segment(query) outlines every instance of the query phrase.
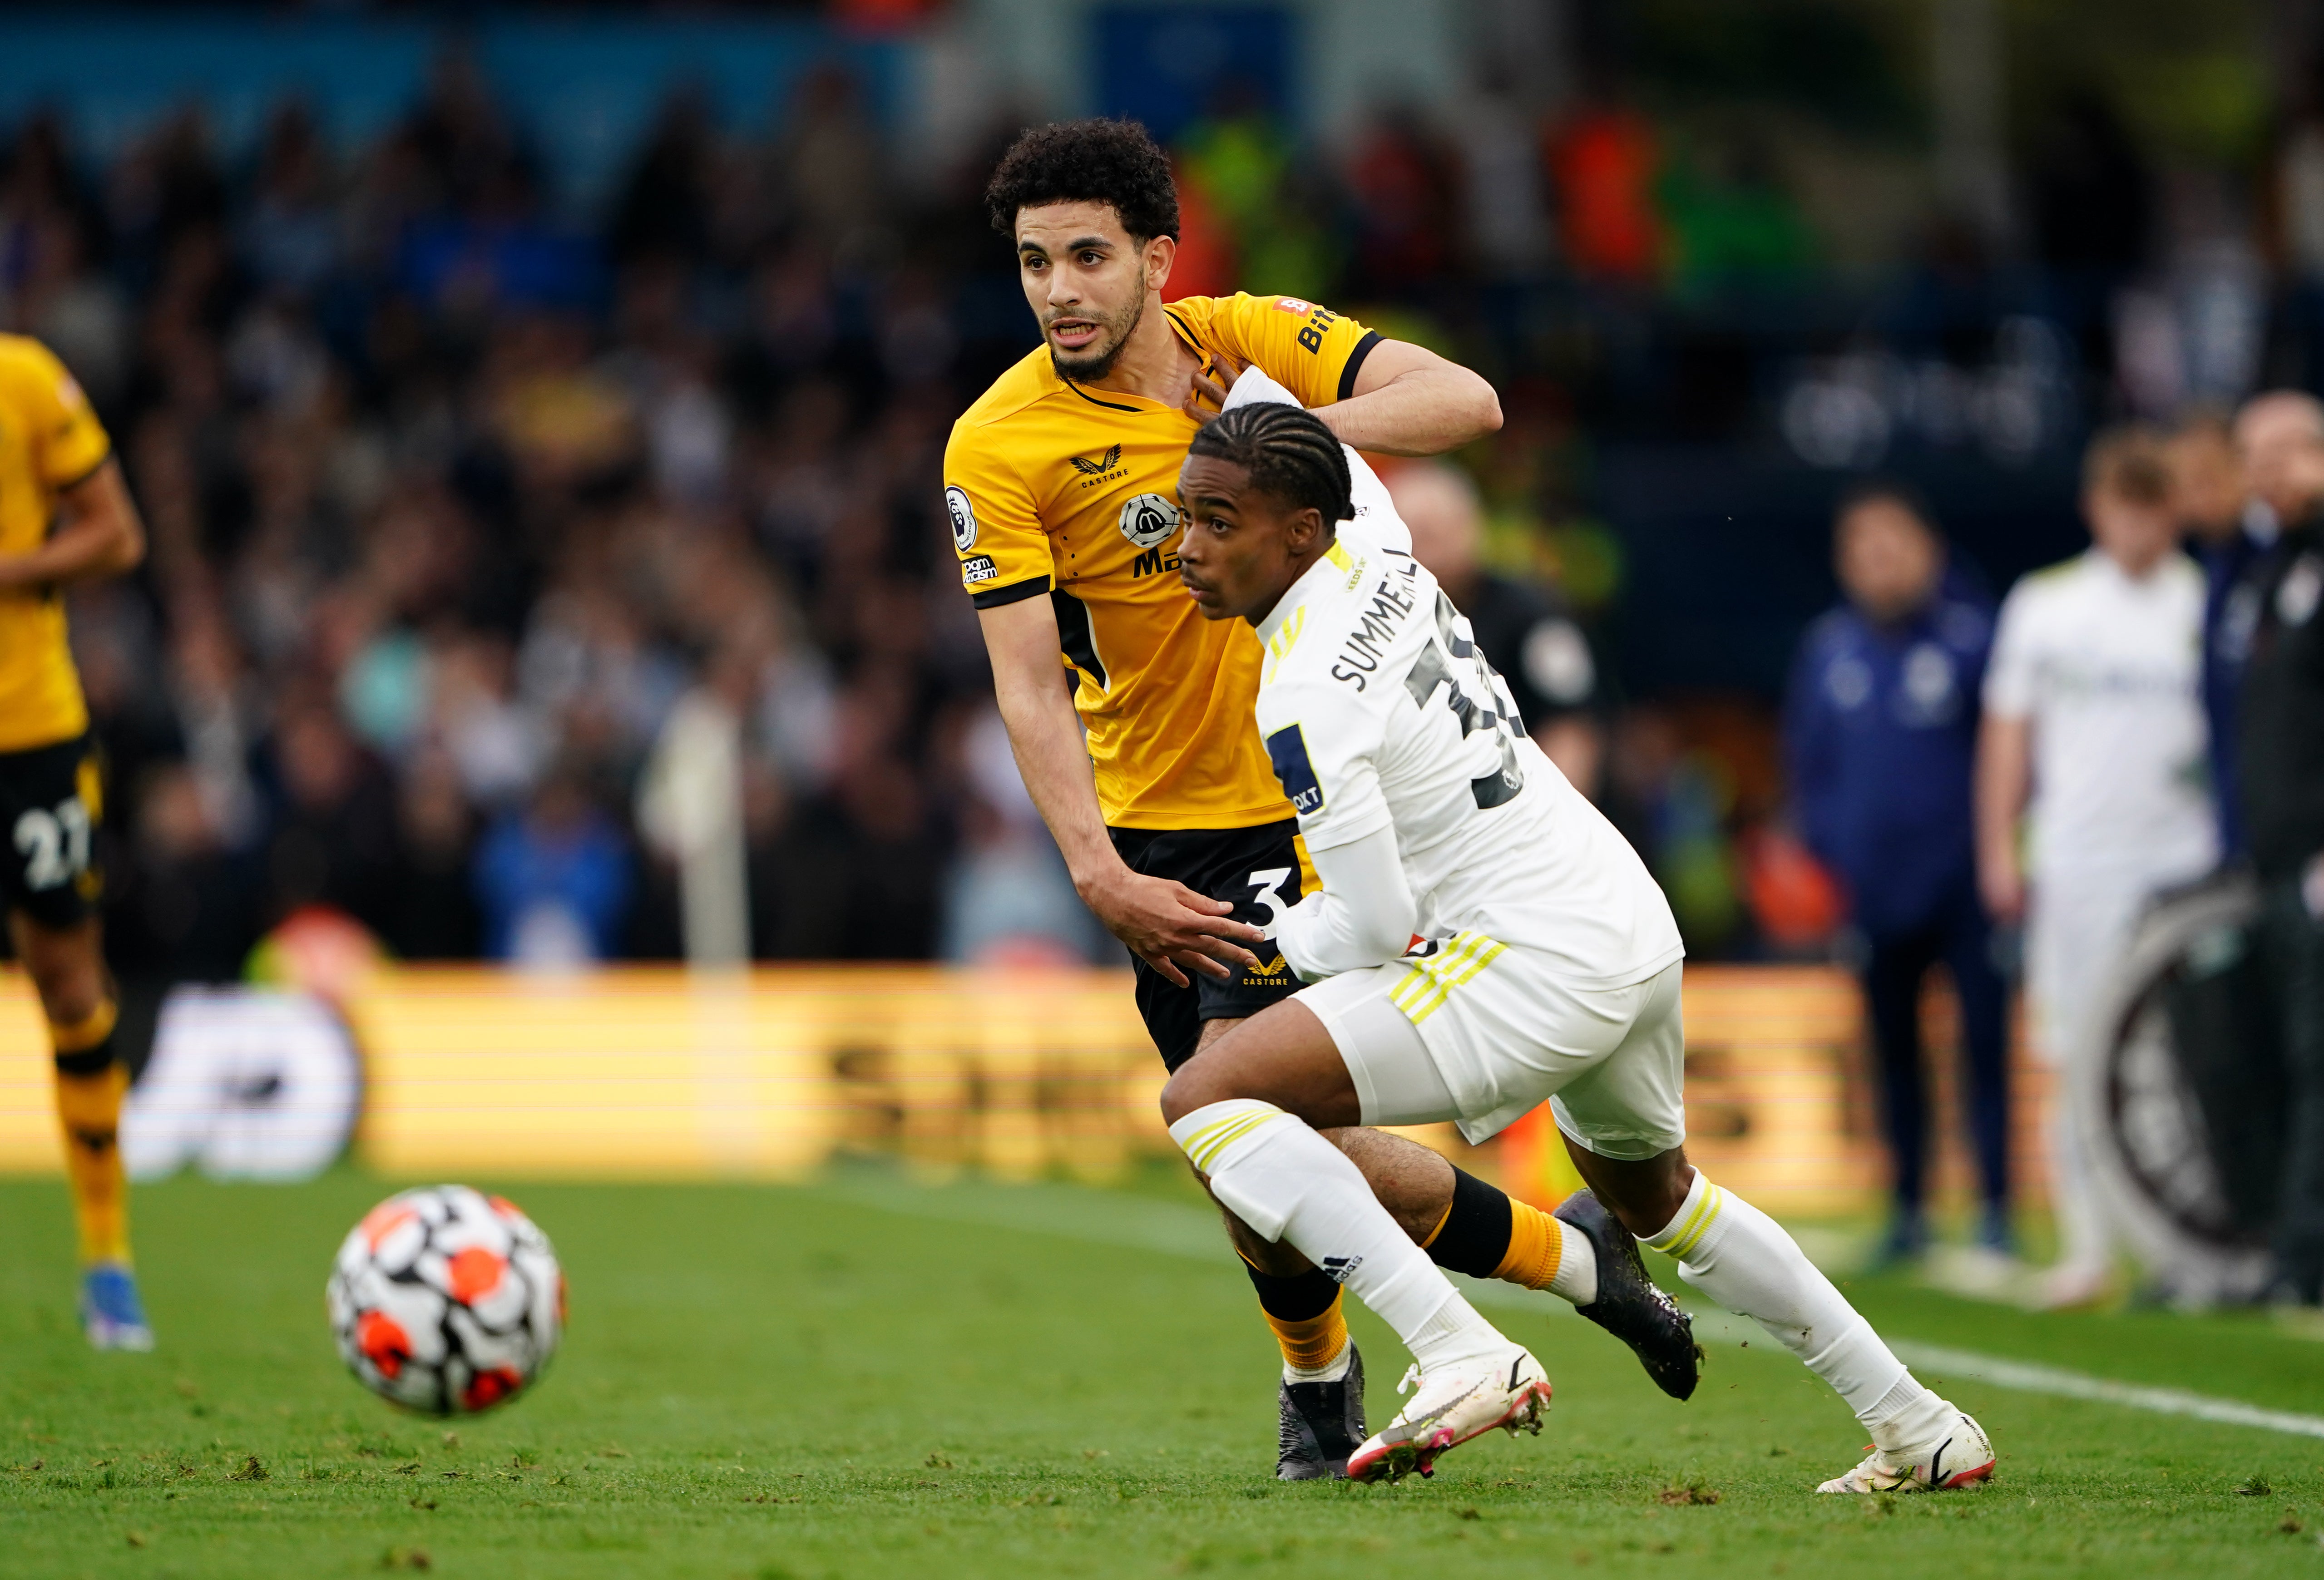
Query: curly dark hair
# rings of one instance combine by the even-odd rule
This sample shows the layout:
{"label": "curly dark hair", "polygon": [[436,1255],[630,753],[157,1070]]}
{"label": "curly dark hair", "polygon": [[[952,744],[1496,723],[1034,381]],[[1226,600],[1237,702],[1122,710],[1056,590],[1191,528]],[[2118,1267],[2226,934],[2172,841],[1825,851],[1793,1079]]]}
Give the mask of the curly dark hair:
{"label": "curly dark hair", "polygon": [[1198,430],[1189,445],[1189,453],[1245,466],[1252,488],[1274,494],[1296,509],[1316,508],[1327,534],[1353,515],[1351,473],[1341,441],[1322,420],[1305,409],[1283,403],[1266,402],[1234,408]]}
{"label": "curly dark hair", "polygon": [[1011,237],[1019,208],[1060,202],[1090,201],[1111,205],[1132,237],[1142,243],[1160,234],[1176,239],[1180,232],[1179,206],[1167,159],[1141,124],[1134,121],[1093,118],[1039,125],[1022,132],[1001,158],[986,188],[985,200],[993,229]]}

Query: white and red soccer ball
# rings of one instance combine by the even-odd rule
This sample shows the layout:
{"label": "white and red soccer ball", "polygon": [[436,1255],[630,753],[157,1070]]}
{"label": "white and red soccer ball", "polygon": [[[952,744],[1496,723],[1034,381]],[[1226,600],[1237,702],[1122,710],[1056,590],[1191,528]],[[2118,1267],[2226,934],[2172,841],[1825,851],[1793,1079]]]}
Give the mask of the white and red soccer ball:
{"label": "white and red soccer ball", "polygon": [[381,1203],[349,1234],[340,1248],[327,1292],[330,1319],[341,1355],[361,1382],[391,1401],[421,1412],[442,1416],[481,1411],[516,1395],[536,1378],[557,1349],[565,1317],[565,1280],[547,1236],[511,1202],[457,1184],[407,1190]]}

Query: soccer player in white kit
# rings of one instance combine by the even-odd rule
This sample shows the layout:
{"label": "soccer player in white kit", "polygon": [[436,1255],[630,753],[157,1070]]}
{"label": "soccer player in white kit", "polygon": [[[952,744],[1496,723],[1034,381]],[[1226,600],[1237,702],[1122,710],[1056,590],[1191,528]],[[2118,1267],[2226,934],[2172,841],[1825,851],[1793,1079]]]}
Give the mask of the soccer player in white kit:
{"label": "soccer player in white kit", "polygon": [[1396,1479],[1492,1427],[1538,1431],[1551,1388],[1536,1358],[1482,1319],[1377,1200],[1362,1176],[1318,1128],[1453,1121],[1480,1142],[1548,1098],[1582,1176],[1634,1236],[1679,1259],[1682,1277],[1725,1307],[1753,1317],[1839,1392],[1875,1438],[1872,1455],[1823,1492],[1908,1491],[1962,1485],[1987,1476],[1995,1456],[1978,1423],[1919,1383],[1778,1226],[1687,1165],[1683,1151],[1681,942],[1665,898],[1630,847],[1524,735],[1505,686],[1475,649],[1468,626],[1417,561],[1377,478],[1311,414],[1239,381],[1228,410],[1196,436],[1180,474],[1182,576],[1206,617],[1250,620],[1267,648],[1256,714],[1321,880],[1318,891],[1271,918],[1273,936],[1309,988],[1247,1021],[1180,1068],[1162,1094],[1170,1131],[1216,1198],[1265,1240],[1289,1243],[1392,1325],[1415,1355],[1412,1399],[1348,1461],[1351,1479]]}
{"label": "soccer player in white kit", "polygon": [[[2133,427],[2100,436],[2086,459],[2084,508],[2094,542],[2081,556],[2022,578],[2004,600],[1985,684],[1977,793],[1978,886],[1996,921],[2025,923],[2025,979],[2035,1052],[2061,1074],[2100,1051],[2094,1002],[2126,951],[2140,908],[2158,890],[2209,873],[2218,858],[2200,687],[2205,589],[2202,573],[2180,549],[2168,451],[2163,436]],[[2044,1304],[2070,1307],[2099,1297],[2109,1283],[2111,1236],[2071,1104],[2061,1090],[2053,1102],[2049,1142],[2061,1258],[2045,1282]],[[2020,814],[2028,825],[2021,858]]]}

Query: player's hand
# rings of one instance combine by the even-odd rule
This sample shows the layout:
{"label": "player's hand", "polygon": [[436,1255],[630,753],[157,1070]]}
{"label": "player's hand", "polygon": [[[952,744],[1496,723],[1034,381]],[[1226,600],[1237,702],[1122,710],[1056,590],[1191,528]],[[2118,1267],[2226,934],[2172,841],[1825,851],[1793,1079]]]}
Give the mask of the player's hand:
{"label": "player's hand", "polygon": [[1218,353],[1209,370],[1198,369],[1194,374],[1188,393],[1182,404],[1184,409],[1202,427],[1216,420],[1233,385],[1249,364],[1233,358],[1223,353]]}
{"label": "player's hand", "polygon": [[1083,896],[1094,914],[1133,953],[1177,987],[1189,985],[1181,965],[1221,980],[1232,977],[1235,968],[1255,967],[1259,961],[1237,940],[1256,943],[1262,937],[1259,928],[1231,919],[1232,905],[1205,896],[1174,880],[1144,876],[1122,869],[1092,885]]}

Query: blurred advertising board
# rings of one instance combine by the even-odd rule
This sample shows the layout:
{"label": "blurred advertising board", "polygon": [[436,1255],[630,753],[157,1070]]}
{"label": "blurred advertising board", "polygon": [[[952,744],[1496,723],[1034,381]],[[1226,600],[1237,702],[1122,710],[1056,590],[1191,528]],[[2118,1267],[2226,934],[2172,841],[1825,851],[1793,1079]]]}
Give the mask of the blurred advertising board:
{"label": "blurred advertising board", "polygon": [[[811,1171],[839,1152],[898,1153],[922,1169],[1102,1179],[1169,1146],[1153,1102],[1163,1079],[1121,971],[972,971],[940,968],[798,966],[710,976],[646,967],[547,978],[482,968],[388,968],[352,992],[345,1009],[363,1063],[355,1153],[364,1164],[395,1177],[784,1178]],[[1690,1153],[1712,1175],[1752,1199],[1791,1213],[1853,1212],[1875,1204],[1880,1176],[1859,1075],[1859,1006],[1851,979],[1827,967],[1708,967],[1688,971]],[[297,994],[183,989],[166,1011],[124,1144],[143,1175],[190,1165],[230,1177],[291,1177],[320,1162],[338,1093],[354,1091],[328,1009]],[[14,976],[0,979],[0,1170],[50,1171],[58,1165],[46,1049],[30,992]],[[1462,1161],[1535,1199],[1552,1200],[1574,1183],[1548,1126],[1537,1119]],[[204,1091],[222,1110],[204,1119]]]}

